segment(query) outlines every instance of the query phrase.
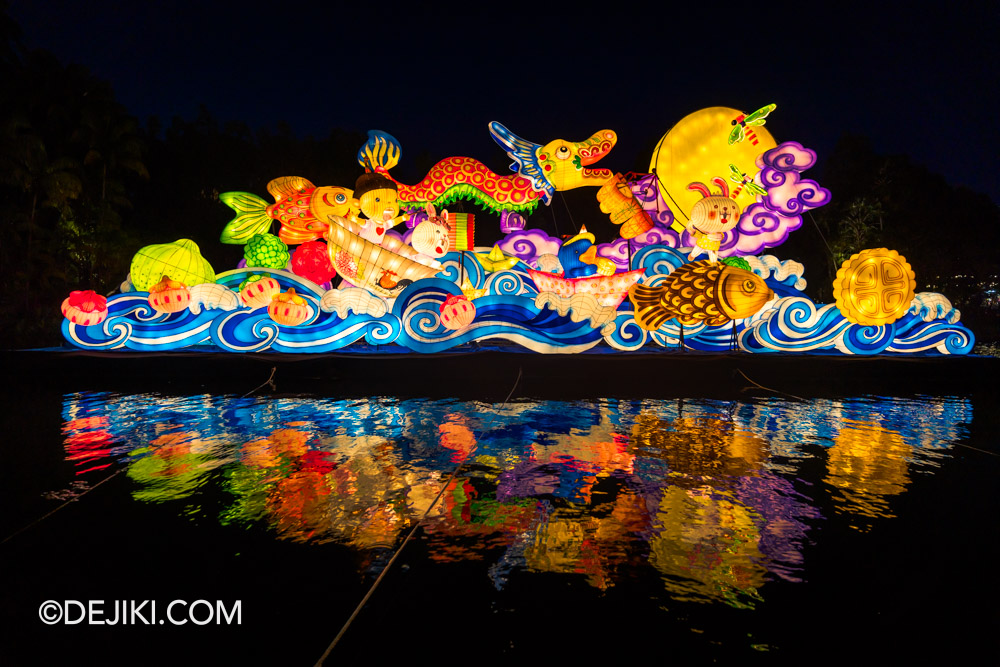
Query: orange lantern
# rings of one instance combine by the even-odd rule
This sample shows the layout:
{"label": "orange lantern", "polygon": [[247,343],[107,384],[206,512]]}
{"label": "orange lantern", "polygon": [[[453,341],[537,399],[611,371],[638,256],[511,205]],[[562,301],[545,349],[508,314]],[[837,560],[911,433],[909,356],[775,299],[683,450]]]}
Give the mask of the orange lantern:
{"label": "orange lantern", "polygon": [[74,291],[62,302],[61,311],[65,318],[76,324],[86,326],[98,324],[108,316],[108,310],[105,297],[97,294],[92,289],[83,291]]}
{"label": "orange lantern", "polygon": [[273,295],[271,303],[268,307],[268,313],[272,320],[281,325],[292,326],[299,325],[309,317],[309,309],[305,299],[296,295],[294,288],[290,288],[287,292]]}
{"label": "orange lantern", "polygon": [[465,295],[450,295],[440,307],[441,321],[442,325],[447,328],[455,331],[465,328],[472,322],[476,315],[476,308]]}
{"label": "orange lantern", "polygon": [[240,295],[241,299],[245,305],[253,309],[269,306],[273,296],[279,293],[280,289],[279,283],[273,278],[269,276],[256,276],[260,279],[251,282],[249,278],[240,291]]}
{"label": "orange lantern", "polygon": [[187,308],[191,301],[190,291],[183,283],[172,280],[167,276],[163,276],[160,282],[150,288],[148,300],[150,304],[156,311],[166,313],[173,313],[181,311]]}

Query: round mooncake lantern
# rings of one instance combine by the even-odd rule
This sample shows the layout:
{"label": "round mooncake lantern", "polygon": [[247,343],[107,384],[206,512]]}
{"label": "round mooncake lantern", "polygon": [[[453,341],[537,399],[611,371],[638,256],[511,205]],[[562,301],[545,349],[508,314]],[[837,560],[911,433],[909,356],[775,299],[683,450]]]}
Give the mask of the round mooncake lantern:
{"label": "round mooncake lantern", "polygon": [[190,290],[182,283],[171,279],[167,276],[163,276],[160,282],[150,288],[148,300],[150,304],[156,311],[166,313],[175,313],[186,309],[191,301]]}
{"label": "round mooncake lantern", "polygon": [[74,291],[62,302],[61,311],[65,318],[76,324],[87,326],[98,324],[104,320],[108,314],[106,298],[90,289],[83,291]]}
{"label": "round mooncake lantern", "polygon": [[440,307],[441,321],[442,325],[447,328],[456,331],[467,327],[474,319],[476,315],[476,308],[466,296],[462,295],[450,295]]}
{"label": "round mooncake lantern", "polygon": [[281,325],[296,326],[305,321],[309,315],[309,309],[306,300],[296,294],[294,288],[290,288],[287,292],[277,294],[272,297],[272,301],[268,308],[268,313],[272,320]]}
{"label": "round mooncake lantern", "polygon": [[243,303],[247,306],[253,309],[269,306],[272,301],[272,297],[280,292],[280,286],[278,282],[270,276],[258,274],[250,277],[241,285],[240,296]]}

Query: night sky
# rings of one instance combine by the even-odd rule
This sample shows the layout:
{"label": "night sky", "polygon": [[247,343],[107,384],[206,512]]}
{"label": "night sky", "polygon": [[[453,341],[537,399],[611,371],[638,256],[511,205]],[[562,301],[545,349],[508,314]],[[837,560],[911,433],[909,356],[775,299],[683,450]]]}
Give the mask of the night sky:
{"label": "night sky", "polygon": [[509,162],[487,132],[487,122],[497,120],[525,139],[543,144],[554,138],[581,140],[606,127],[618,132],[619,145],[598,165],[620,171],[647,168],[654,143],[685,115],[708,106],[730,106],[748,112],[772,102],[777,104],[766,125],[778,141],[795,140],[818,151],[822,160],[843,133],[866,134],[883,154],[905,154],[953,183],[984,192],[1000,203],[1000,76],[1000,3],[940,3],[929,9],[915,4],[838,3],[825,9],[803,5],[780,12],[755,8],[753,4],[694,3],[682,10],[673,3],[610,2],[605,9],[561,8],[558,4],[482,3],[482,9],[433,9],[371,1],[306,9],[307,3],[273,3],[265,10],[252,3],[205,3],[11,0],[9,13],[22,29],[25,46],[52,50],[64,63],[79,63],[112,83],[118,100],[143,123],[154,114],[167,126],[175,115],[192,121],[202,103],[220,123],[241,119],[255,129],[286,121],[297,135],[322,138],[334,127],[360,131],[380,129],[396,136],[402,145],[401,180],[423,176],[406,172],[407,157],[426,152],[435,160],[452,155],[475,156],[497,170]]}

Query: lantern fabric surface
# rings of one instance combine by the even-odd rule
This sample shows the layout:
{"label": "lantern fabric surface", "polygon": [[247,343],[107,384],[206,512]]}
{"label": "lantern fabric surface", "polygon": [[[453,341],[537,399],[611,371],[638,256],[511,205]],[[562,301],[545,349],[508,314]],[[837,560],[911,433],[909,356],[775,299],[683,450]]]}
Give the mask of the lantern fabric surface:
{"label": "lantern fabric surface", "polygon": [[148,300],[151,306],[158,312],[173,313],[185,310],[191,302],[191,294],[187,287],[182,283],[164,276],[160,282],[150,288]]}
{"label": "lantern fabric surface", "polygon": [[447,212],[447,220],[450,228],[449,235],[452,250],[470,250],[474,249],[475,224],[475,214]]}
{"label": "lantern fabric surface", "polygon": [[306,320],[309,315],[309,309],[306,301],[295,293],[294,288],[290,288],[287,292],[274,295],[271,303],[268,307],[268,313],[272,320],[281,325],[290,326],[297,326]]}
{"label": "lantern fabric surface", "polygon": [[172,243],[152,245],[141,248],[133,257],[130,270],[132,284],[139,291],[147,291],[166,275],[186,285],[192,285],[215,282],[215,272],[211,265],[202,257],[199,247],[190,239],[181,239]]}
{"label": "lantern fabric surface", "polygon": [[241,286],[240,295],[242,302],[247,306],[253,309],[270,306],[273,296],[279,293],[280,289],[279,283],[273,278],[269,276],[256,276],[257,280],[249,279]]}
{"label": "lantern fabric surface", "polygon": [[442,325],[447,328],[455,331],[465,328],[474,320],[476,313],[476,308],[466,296],[462,295],[450,295],[440,307],[441,321]]}
{"label": "lantern fabric surface", "polygon": [[244,250],[244,256],[247,267],[256,267],[278,269],[284,269],[288,263],[290,255],[288,251],[288,246],[276,236],[268,233],[254,235],[247,243]]}
{"label": "lantern fabric surface", "polygon": [[336,273],[328,253],[326,243],[318,241],[302,243],[293,253],[291,259],[292,270],[295,274],[303,277],[319,285],[329,282]]}
{"label": "lantern fabric surface", "polygon": [[98,324],[108,316],[107,299],[92,290],[84,290],[82,291],[74,291],[62,302],[61,311],[65,318],[76,324],[87,326]]}

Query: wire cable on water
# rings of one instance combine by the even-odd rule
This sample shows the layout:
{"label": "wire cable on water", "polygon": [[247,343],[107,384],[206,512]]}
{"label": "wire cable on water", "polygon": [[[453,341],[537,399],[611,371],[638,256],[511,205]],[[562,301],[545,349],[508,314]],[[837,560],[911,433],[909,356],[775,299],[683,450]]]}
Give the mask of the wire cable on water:
{"label": "wire cable on water", "polygon": [[[478,443],[478,439],[467,456],[460,461],[423,514],[407,535],[366,593],[326,650],[316,663],[316,667],[321,667],[363,609],[398,558],[400,554],[410,541],[448,488],[456,478],[462,467],[474,456]],[[517,377],[507,396],[499,407],[494,410],[489,420],[482,428],[483,432],[487,432],[498,414],[506,405],[516,390],[522,376],[522,370],[519,366]]]}

